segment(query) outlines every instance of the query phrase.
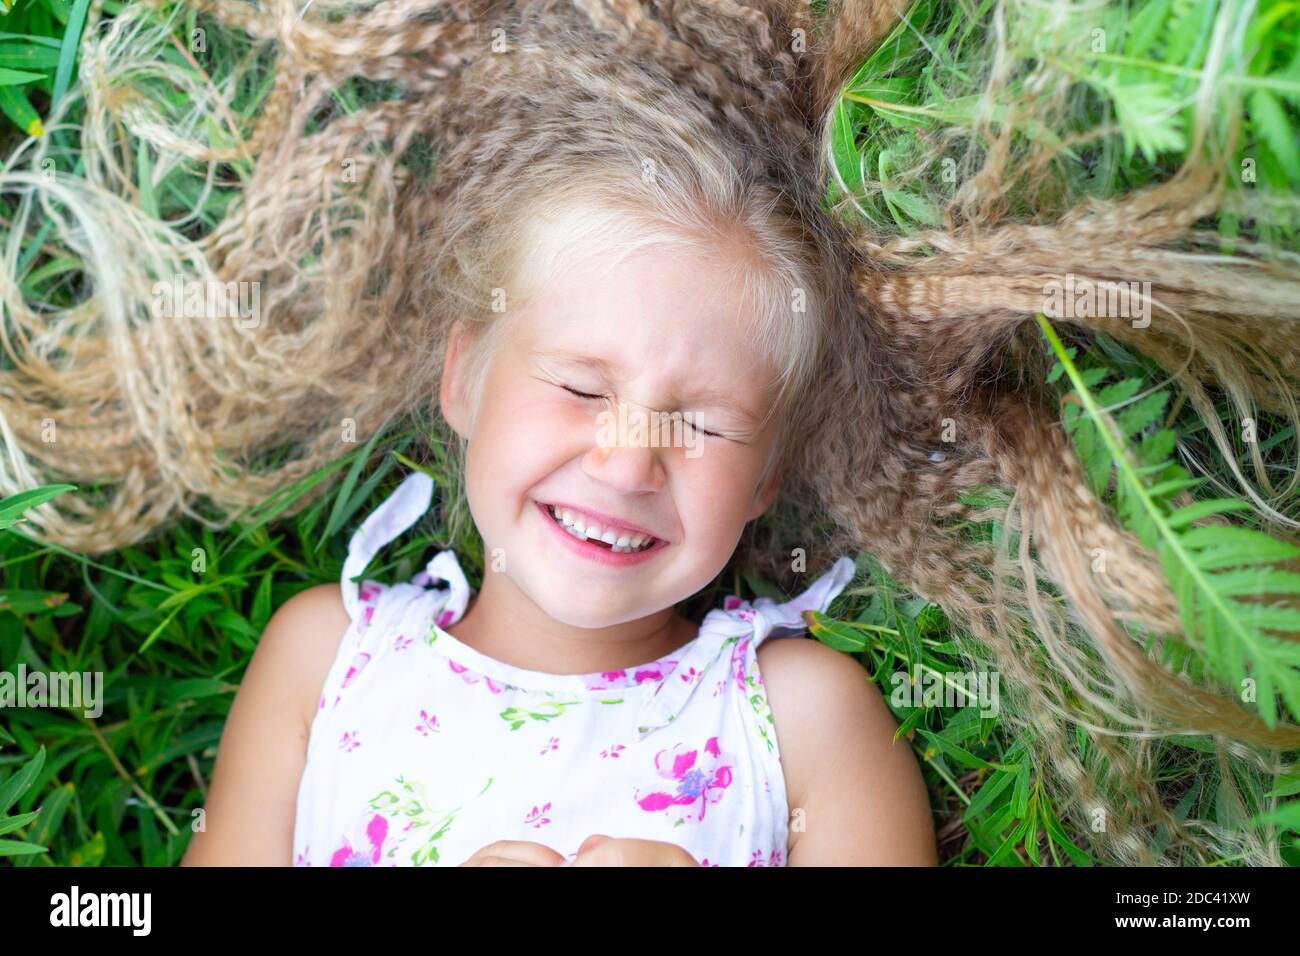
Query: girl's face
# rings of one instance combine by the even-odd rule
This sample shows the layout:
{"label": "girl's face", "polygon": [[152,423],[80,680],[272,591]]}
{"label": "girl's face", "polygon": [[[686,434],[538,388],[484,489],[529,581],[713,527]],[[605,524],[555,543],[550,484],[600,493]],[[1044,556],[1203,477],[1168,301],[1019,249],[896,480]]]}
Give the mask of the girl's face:
{"label": "girl's face", "polygon": [[[780,468],[759,488],[759,479],[775,436],[773,424],[761,425],[770,407],[774,370],[755,353],[748,315],[716,259],[655,248],[639,251],[612,268],[595,257],[566,273],[576,280],[548,285],[526,305],[500,320],[508,323],[487,367],[473,433],[463,391],[466,338],[460,328],[449,347],[440,401],[449,424],[469,439],[465,478],[469,507],[484,542],[488,572],[501,571],[534,603],[557,621],[583,628],[606,627],[654,614],[697,592],[718,574],[734,552],[745,523],[767,510],[779,487]],[[551,505],[566,506],[574,518],[635,543],[630,526],[658,539],[643,553],[617,552],[574,536],[551,516]],[[675,428],[665,416],[669,412],[682,412]]]}

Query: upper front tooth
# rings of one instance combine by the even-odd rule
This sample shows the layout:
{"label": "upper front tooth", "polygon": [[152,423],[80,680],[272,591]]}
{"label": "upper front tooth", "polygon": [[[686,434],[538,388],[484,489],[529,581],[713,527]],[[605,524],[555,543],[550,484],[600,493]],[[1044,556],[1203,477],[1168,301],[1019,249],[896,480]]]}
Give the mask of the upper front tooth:
{"label": "upper front tooth", "polygon": [[626,547],[638,547],[651,540],[651,535],[621,531],[607,530],[595,522],[588,523],[581,515],[576,515],[568,509],[552,509],[563,525],[572,529],[577,536],[602,541],[612,546]]}

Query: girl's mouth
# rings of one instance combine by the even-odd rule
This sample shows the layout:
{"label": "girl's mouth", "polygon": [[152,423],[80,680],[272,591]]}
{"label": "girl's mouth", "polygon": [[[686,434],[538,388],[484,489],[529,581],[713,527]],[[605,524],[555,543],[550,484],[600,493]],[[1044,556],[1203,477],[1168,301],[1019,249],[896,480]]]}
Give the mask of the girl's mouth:
{"label": "girl's mouth", "polygon": [[601,562],[621,565],[638,562],[667,545],[666,541],[646,534],[613,527],[606,528],[564,507],[535,502],[547,521],[578,553]]}

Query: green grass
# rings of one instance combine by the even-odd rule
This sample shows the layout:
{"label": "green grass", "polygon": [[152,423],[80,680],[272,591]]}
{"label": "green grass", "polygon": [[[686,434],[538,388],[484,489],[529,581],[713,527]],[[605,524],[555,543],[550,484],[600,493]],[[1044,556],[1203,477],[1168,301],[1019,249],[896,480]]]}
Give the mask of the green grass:
{"label": "green grass", "polygon": [[[197,808],[202,807],[221,730],[245,667],[273,610],[305,587],[339,580],[349,533],[404,475],[415,443],[427,441],[435,451],[428,469],[442,498],[455,486],[439,435],[423,436],[403,423],[265,503],[243,521],[219,533],[187,520],[150,541],[93,559],[30,540],[14,522],[35,500],[0,502],[0,670],[104,672],[104,714],[94,719],[69,709],[8,709],[0,722],[0,856],[14,866],[175,865],[185,852]],[[950,865],[1092,865],[1088,836],[1063,819],[1040,785],[1031,740],[1010,734],[1005,721],[962,706],[899,704],[890,699],[895,674],[921,672],[951,683],[962,672],[992,665],[964,658],[944,611],[894,583],[873,556],[863,553],[855,586],[812,622],[816,638],[857,658],[881,689],[914,748],[930,789],[944,862]],[[1172,505],[1179,466],[1169,459],[1173,433],[1190,447],[1210,447],[1195,418],[1155,398],[1121,413],[1114,433],[1100,408],[1162,381],[1154,369],[1107,340],[1068,347],[1045,325],[1043,349],[1059,361],[1044,383],[1076,396],[1066,421],[1095,486],[1136,533],[1160,546],[1190,620],[1207,623],[1217,638],[1202,649],[1171,646],[1169,665],[1230,687],[1245,669],[1270,675],[1258,703],[1265,717],[1298,707],[1295,662],[1283,657],[1204,561],[1231,541],[1189,541],[1191,516]],[[979,6],[922,0],[893,39],[862,67],[838,116],[837,156],[844,181],[865,193],[862,210],[878,227],[904,233],[934,222],[943,164],[916,165],[936,129],[966,121],[974,90],[969,51],[980,36]],[[1182,19],[1205,7],[1188,0],[1130,4],[1131,18],[1107,21],[1116,36],[1138,36],[1107,59],[1079,50],[1077,104],[1068,122],[1109,112],[1120,120],[1113,135],[1090,143],[1060,165],[1061,189],[1104,195],[1167,175],[1188,148],[1186,116],[1153,107],[1180,100],[1205,54]],[[0,66],[34,76],[0,78],[1,155],[47,118],[70,81],[84,2],[20,0],[0,22]],[[1249,132],[1263,186],[1286,193],[1287,135],[1295,143],[1296,5],[1263,3],[1258,9],[1277,29],[1260,33],[1259,74],[1273,78],[1256,101]],[[234,163],[205,195],[201,173],[180,163],[151,192],[152,209],[164,220],[193,214],[199,232],[213,229],[252,168]],[[455,548],[472,585],[481,582],[484,555],[477,536],[448,541],[434,510],[366,572],[383,580],[409,580],[438,548]],[[1204,741],[1172,741],[1161,754],[1160,773],[1186,796],[1180,808],[1230,822],[1216,779],[1194,759]],[[271,83],[266,61],[250,60],[208,23],[209,52],[201,66],[215,75],[239,74],[234,99],[236,120],[250,126]],[[39,252],[45,233],[24,219],[20,283],[28,301],[73,302],[76,265]],[[778,595],[749,569],[731,567],[689,606],[697,613],[733,591],[744,598]],[[356,81],[338,92],[335,106],[345,113],[392,91]],[[1281,811],[1287,862],[1300,863],[1298,800]],[[1284,463],[1294,448],[1294,432],[1262,428],[1271,462]],[[1246,781],[1252,795],[1300,793],[1300,778]],[[290,519],[285,508],[320,481],[335,482],[327,493]],[[182,3],[171,8],[177,37],[189,36],[201,18]],[[184,109],[175,90],[159,88],[158,100],[169,114]],[[988,540],[1008,532],[990,521],[966,530]],[[1114,442],[1137,454],[1136,465],[1117,467]],[[180,47],[161,53],[180,68],[192,68]],[[8,227],[18,213],[7,196],[0,207]],[[137,167],[143,183],[152,157],[141,148]],[[67,168],[77,173],[75,142],[67,138]],[[215,120],[206,132],[215,145],[227,135]],[[1160,65],[1180,50],[1185,45],[1177,71]],[[1226,240],[1241,224],[1222,220]],[[1026,129],[1025,136],[1065,133]]]}

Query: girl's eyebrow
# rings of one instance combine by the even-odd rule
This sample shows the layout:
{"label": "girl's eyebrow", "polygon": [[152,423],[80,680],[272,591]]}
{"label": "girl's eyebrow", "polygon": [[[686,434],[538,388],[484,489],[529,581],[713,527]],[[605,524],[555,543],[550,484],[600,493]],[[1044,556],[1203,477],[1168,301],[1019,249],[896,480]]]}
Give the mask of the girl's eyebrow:
{"label": "girl's eyebrow", "polygon": [[[741,417],[749,427],[757,428],[761,419],[748,408],[735,400],[730,394],[723,389],[715,386],[702,386],[693,390],[687,395],[678,398],[677,404],[688,404],[699,403],[716,405]],[[553,359],[566,364],[589,367],[595,369],[607,378],[613,378],[623,371],[622,366],[597,357],[560,349],[540,351],[539,357]]]}

